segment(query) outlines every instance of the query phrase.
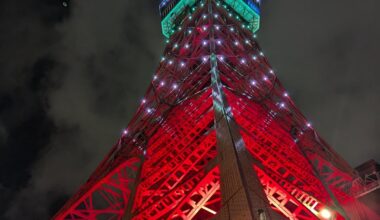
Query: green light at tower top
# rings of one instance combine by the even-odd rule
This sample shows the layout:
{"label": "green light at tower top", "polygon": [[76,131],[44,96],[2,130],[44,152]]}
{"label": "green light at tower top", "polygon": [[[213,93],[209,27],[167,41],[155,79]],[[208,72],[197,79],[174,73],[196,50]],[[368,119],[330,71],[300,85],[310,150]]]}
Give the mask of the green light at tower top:
{"label": "green light at tower top", "polygon": [[[190,16],[195,11],[197,7],[204,7],[204,1],[196,0],[162,0],[159,7],[161,17],[162,21],[161,20],[162,31],[163,35],[168,38],[175,32],[176,28],[180,27],[183,20],[186,16]],[[260,11],[259,7],[260,3],[260,0],[222,0],[220,1],[216,1],[218,6],[223,7],[230,11],[232,16],[237,16],[243,20],[244,26],[250,30],[254,33],[258,31],[260,26]]]}

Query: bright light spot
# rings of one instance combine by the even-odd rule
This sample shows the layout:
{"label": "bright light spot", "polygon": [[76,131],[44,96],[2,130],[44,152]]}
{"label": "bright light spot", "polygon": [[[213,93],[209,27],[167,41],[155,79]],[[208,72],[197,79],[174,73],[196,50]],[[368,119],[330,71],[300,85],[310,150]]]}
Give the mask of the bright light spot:
{"label": "bright light spot", "polygon": [[183,63],[182,61],[180,64],[181,67],[184,67],[185,65],[184,61]]}
{"label": "bright light spot", "polygon": [[253,60],[257,60],[257,56],[253,56],[252,58]]}
{"label": "bright light spot", "polygon": [[147,111],[147,113],[151,113],[152,111],[153,110],[149,108],[145,111]]}
{"label": "bright light spot", "polygon": [[260,52],[260,56],[264,56],[264,53],[262,52]]}
{"label": "bright light spot", "polygon": [[268,71],[272,74],[275,72],[272,70]]}
{"label": "bright light spot", "polygon": [[165,84],[164,80],[163,82],[162,80],[160,83],[161,86],[164,86]]}
{"label": "bright light spot", "polygon": [[332,216],[331,210],[330,212],[328,209],[322,209],[320,212],[320,216],[325,219],[330,219]]}
{"label": "bright light spot", "polygon": [[222,41],[221,40],[217,40],[217,44],[220,45],[222,44]]}
{"label": "bright light spot", "polygon": [[155,74],[153,78],[155,80],[158,78]]}
{"label": "bright light spot", "polygon": [[67,2],[63,2],[62,4],[64,7],[68,7],[68,3]]}
{"label": "bright light spot", "polygon": [[169,65],[172,65],[173,63],[173,61],[171,59],[169,62]]}
{"label": "bright light spot", "polygon": [[312,125],[309,121],[306,125],[308,125],[306,126],[310,128]]}
{"label": "bright light spot", "polygon": [[269,80],[268,79],[268,77],[264,76],[263,79],[265,81]]}
{"label": "bright light spot", "polygon": [[203,17],[203,19],[206,19],[207,17],[208,16],[204,14]]}
{"label": "bright light spot", "polygon": [[207,61],[207,57],[203,57],[202,59],[205,63]]}
{"label": "bright light spot", "polygon": [[187,49],[191,46],[189,44],[185,44],[185,48]]}
{"label": "bright light spot", "polygon": [[241,62],[243,64],[247,63],[246,62],[246,60],[245,59],[241,59],[240,63]]}
{"label": "bright light spot", "polygon": [[284,97],[288,97],[289,96],[287,92],[286,91],[283,95]]}
{"label": "bright light spot", "polygon": [[203,28],[203,31],[205,31],[207,30],[207,26],[203,26],[202,30]]}
{"label": "bright light spot", "polygon": [[231,26],[230,31],[233,32],[234,30],[233,26],[232,28]]}
{"label": "bright light spot", "polygon": [[173,89],[177,89],[178,87],[178,85],[177,84],[173,84],[172,88],[173,86]]}
{"label": "bright light spot", "polygon": [[214,14],[214,18],[217,18],[218,16],[218,14]]}
{"label": "bright light spot", "polygon": [[178,46],[177,42],[175,45],[174,43],[174,48],[177,48]]}
{"label": "bright light spot", "polygon": [[255,80],[252,80],[251,82],[251,86],[252,84],[253,86],[257,84]]}
{"label": "bright light spot", "polygon": [[192,18],[192,16],[189,16],[189,20],[193,19]]}
{"label": "bright light spot", "polygon": [[285,107],[285,104],[284,103],[280,103],[280,107],[283,108]]}
{"label": "bright light spot", "polygon": [[126,130],[123,130],[123,134],[126,135],[128,134],[128,130],[124,129]]}
{"label": "bright light spot", "polygon": [[192,32],[192,30],[188,30],[188,33],[191,34]]}
{"label": "bright light spot", "polygon": [[142,102],[144,105],[146,103],[146,99],[143,99]]}
{"label": "bright light spot", "polygon": [[246,44],[249,44],[249,40],[247,38],[245,41]]}
{"label": "bright light spot", "polygon": [[222,61],[224,61],[225,57],[223,56],[219,56],[219,59]]}
{"label": "bright light spot", "polygon": [[238,46],[240,44],[238,43],[240,42],[236,41],[234,42],[235,46]]}
{"label": "bright light spot", "polygon": [[217,25],[215,26],[216,30],[219,30],[221,28],[219,27],[221,26]]}
{"label": "bright light spot", "polygon": [[204,40],[202,43],[204,47],[205,46],[207,45],[207,41]]}

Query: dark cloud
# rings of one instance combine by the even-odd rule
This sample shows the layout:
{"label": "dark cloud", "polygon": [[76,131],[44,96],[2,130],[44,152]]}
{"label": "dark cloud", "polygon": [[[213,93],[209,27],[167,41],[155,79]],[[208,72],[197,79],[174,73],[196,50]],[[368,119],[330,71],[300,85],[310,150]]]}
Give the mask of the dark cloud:
{"label": "dark cloud", "polygon": [[[0,73],[0,186],[0,198],[7,198],[0,202],[0,213],[7,213],[0,219],[47,219],[84,182],[118,137],[121,131],[135,111],[151,78],[163,48],[157,5],[157,1],[135,1],[117,0],[110,2],[98,0],[67,1],[67,8],[61,2],[44,0],[15,2],[9,0],[2,3],[0,11]],[[355,1],[339,0],[322,5],[320,1],[267,1],[264,7],[263,23],[259,41],[281,79],[302,110],[332,146],[354,166],[370,158],[380,159],[377,148],[380,136],[375,126],[379,123],[379,87],[375,85],[379,78],[377,67],[380,33],[376,10],[380,3],[368,0],[360,4]]]}
{"label": "dark cloud", "polygon": [[[7,13],[15,16],[1,24],[1,28],[10,32],[2,35],[7,52],[1,53],[4,58],[1,64],[4,80],[1,85],[2,123],[1,135],[5,137],[9,133],[14,136],[4,141],[4,149],[1,153],[2,157],[7,158],[2,164],[20,168],[2,169],[1,182],[7,182],[0,189],[0,194],[13,199],[3,205],[4,201],[0,202],[3,207],[7,207],[3,218],[16,219],[46,219],[60,207],[63,201],[83,183],[115,141],[137,107],[139,97],[143,95],[158,61],[162,45],[158,15],[154,2],[134,2],[118,0],[111,4],[99,0],[68,2],[68,7],[63,7],[59,1],[53,7],[61,7],[63,18],[46,12],[52,8],[40,8],[28,2],[21,9],[11,2]],[[20,161],[19,165],[14,165],[15,160]],[[37,2],[36,4],[49,4],[46,2]],[[40,140],[48,143],[35,143]],[[13,180],[9,181],[9,176],[13,176]],[[42,123],[52,123],[46,126]]]}
{"label": "dark cloud", "polygon": [[289,90],[299,107],[312,122],[325,139],[346,159],[354,166],[358,165],[368,159],[373,158],[379,161],[380,157],[379,145],[380,141],[380,134],[377,128],[380,118],[378,113],[380,109],[380,87],[376,84],[380,79],[378,64],[380,45],[380,21],[377,16],[376,8],[380,7],[380,1],[369,0],[360,2],[356,1],[338,0],[330,2],[326,4],[319,1],[291,1],[269,1],[264,4],[263,23],[259,41],[269,57],[272,64],[278,72],[278,76]]}

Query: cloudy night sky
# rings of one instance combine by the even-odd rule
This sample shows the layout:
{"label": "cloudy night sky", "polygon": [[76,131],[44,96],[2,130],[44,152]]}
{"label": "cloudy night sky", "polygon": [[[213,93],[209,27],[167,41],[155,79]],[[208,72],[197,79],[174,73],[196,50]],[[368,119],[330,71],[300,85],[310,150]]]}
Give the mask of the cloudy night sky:
{"label": "cloudy night sky", "polygon": [[[0,5],[0,219],[10,220],[31,219],[49,219],[87,178],[115,142],[135,111],[159,61],[164,46],[158,11],[158,0],[72,0],[64,2],[60,0],[1,0]],[[263,6],[263,24],[258,39],[264,51],[281,80],[298,106],[321,134],[352,166],[356,166],[372,158],[380,162],[380,85],[380,21],[379,16],[380,0],[339,0],[329,1],[303,0],[266,0]]]}

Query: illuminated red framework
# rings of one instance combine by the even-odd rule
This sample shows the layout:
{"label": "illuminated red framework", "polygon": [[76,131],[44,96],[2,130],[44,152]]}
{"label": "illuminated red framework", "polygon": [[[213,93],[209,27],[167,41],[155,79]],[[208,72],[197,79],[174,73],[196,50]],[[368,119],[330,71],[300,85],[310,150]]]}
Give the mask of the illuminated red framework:
{"label": "illuminated red framework", "polygon": [[185,17],[178,31],[172,35],[166,47],[160,64],[137,112],[117,143],[89,179],[55,216],[54,219],[208,219],[298,219],[303,220],[326,219],[375,219],[374,215],[351,195],[361,187],[353,170],[315,131],[296,107],[276,76],[251,32],[244,28],[243,22],[226,6],[211,0],[196,5],[196,10]]}

